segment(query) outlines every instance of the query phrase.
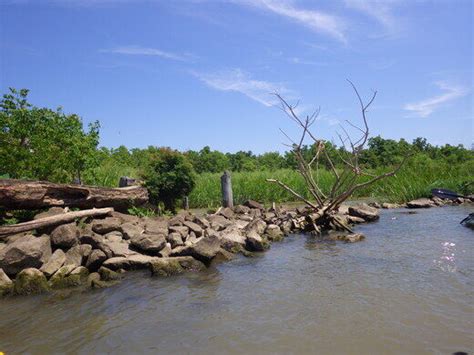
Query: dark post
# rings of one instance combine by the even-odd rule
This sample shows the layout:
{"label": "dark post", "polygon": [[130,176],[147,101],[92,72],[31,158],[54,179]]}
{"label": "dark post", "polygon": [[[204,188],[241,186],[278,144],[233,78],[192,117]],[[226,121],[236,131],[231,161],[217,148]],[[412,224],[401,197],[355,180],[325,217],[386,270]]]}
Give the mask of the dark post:
{"label": "dark post", "polygon": [[223,175],[221,176],[221,180],[222,202],[222,206],[224,207],[228,207],[233,208],[233,196],[231,180],[231,176],[229,172],[225,171]]}
{"label": "dark post", "polygon": [[187,196],[186,195],[183,199],[183,209],[185,210],[189,210],[189,197]]}

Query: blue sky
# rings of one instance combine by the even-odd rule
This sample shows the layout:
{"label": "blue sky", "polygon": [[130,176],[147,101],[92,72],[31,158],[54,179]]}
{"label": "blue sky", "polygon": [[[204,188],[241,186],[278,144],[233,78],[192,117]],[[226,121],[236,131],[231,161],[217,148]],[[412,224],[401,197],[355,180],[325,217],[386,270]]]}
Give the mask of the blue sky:
{"label": "blue sky", "polygon": [[110,147],[125,145],[129,147],[168,146],[182,150],[199,149],[206,145],[224,151],[251,150],[258,153],[285,149],[279,127],[294,137],[299,132],[277,107],[272,92],[279,92],[291,102],[299,101],[298,112],[303,115],[321,106],[321,113],[314,130],[323,138],[338,142],[337,134],[345,120],[361,123],[357,100],[346,79],[353,80],[363,97],[370,97],[374,89],[379,93],[368,115],[372,134],[394,139],[424,136],[433,144],[463,144],[470,147],[474,137],[472,92],[473,30],[473,2],[469,0],[445,0],[429,1],[397,0],[362,1],[244,0],[0,0],[0,88],[4,94],[8,87],[30,88],[30,102],[39,106],[53,107],[62,106],[66,112],[79,114],[86,123],[98,119],[101,123],[101,144]]}

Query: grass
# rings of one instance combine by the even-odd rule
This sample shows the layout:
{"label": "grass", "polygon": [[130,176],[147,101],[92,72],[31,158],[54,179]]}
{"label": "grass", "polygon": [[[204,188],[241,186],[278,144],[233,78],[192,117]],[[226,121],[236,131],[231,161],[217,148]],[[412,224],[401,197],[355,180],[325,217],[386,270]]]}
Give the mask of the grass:
{"label": "grass", "polygon": [[[439,187],[451,189],[460,193],[468,194],[473,192],[474,184],[474,169],[471,165],[453,166],[437,164],[432,166],[407,166],[400,170],[396,176],[387,178],[376,183],[367,188],[357,191],[353,197],[357,198],[368,197],[380,201],[403,202],[422,197],[429,197],[431,188]],[[232,173],[232,179],[234,198],[235,203],[241,203],[248,199],[252,199],[269,204],[273,202],[278,203],[296,201],[295,197],[278,186],[265,181],[266,178],[274,178],[282,181],[304,196],[309,197],[302,178],[296,171],[288,170],[280,170],[272,172],[264,171]],[[214,208],[221,205],[220,174],[205,173],[198,176],[196,186],[189,198],[191,208]],[[328,192],[334,180],[329,171],[320,171],[319,185],[323,192]],[[387,170],[378,169],[372,172],[376,174]]]}

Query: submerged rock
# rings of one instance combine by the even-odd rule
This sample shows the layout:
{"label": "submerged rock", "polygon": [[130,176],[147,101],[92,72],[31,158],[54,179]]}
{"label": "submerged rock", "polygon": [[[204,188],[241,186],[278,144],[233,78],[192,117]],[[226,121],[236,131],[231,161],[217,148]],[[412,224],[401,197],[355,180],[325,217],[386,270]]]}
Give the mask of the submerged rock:
{"label": "submerged rock", "polygon": [[0,250],[0,267],[9,275],[14,275],[26,268],[39,268],[48,261],[52,254],[49,236],[44,235],[40,237],[36,237],[32,235],[27,235],[19,238],[8,244]]}
{"label": "submerged rock", "polygon": [[205,265],[201,262],[189,256],[184,256],[180,257],[173,257],[161,258],[154,261],[150,263],[150,268],[152,275],[157,276],[169,276],[178,274],[182,273],[187,270],[190,271],[199,271],[205,269]]}
{"label": "submerged rock", "polygon": [[27,268],[18,273],[15,280],[14,287],[14,292],[19,295],[37,294],[46,292],[50,290],[47,280],[44,274],[39,270],[35,268]]}

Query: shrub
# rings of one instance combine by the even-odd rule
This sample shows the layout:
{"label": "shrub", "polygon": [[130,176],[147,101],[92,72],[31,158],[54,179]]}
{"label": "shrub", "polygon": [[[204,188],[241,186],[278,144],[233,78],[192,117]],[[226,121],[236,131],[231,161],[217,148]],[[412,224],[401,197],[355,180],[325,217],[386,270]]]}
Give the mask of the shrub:
{"label": "shrub", "polygon": [[177,151],[167,148],[160,148],[151,158],[149,165],[143,174],[143,178],[146,186],[149,192],[151,202],[157,204],[162,202],[166,210],[175,211],[176,201],[189,194],[195,186],[195,173],[191,164],[183,154]]}

